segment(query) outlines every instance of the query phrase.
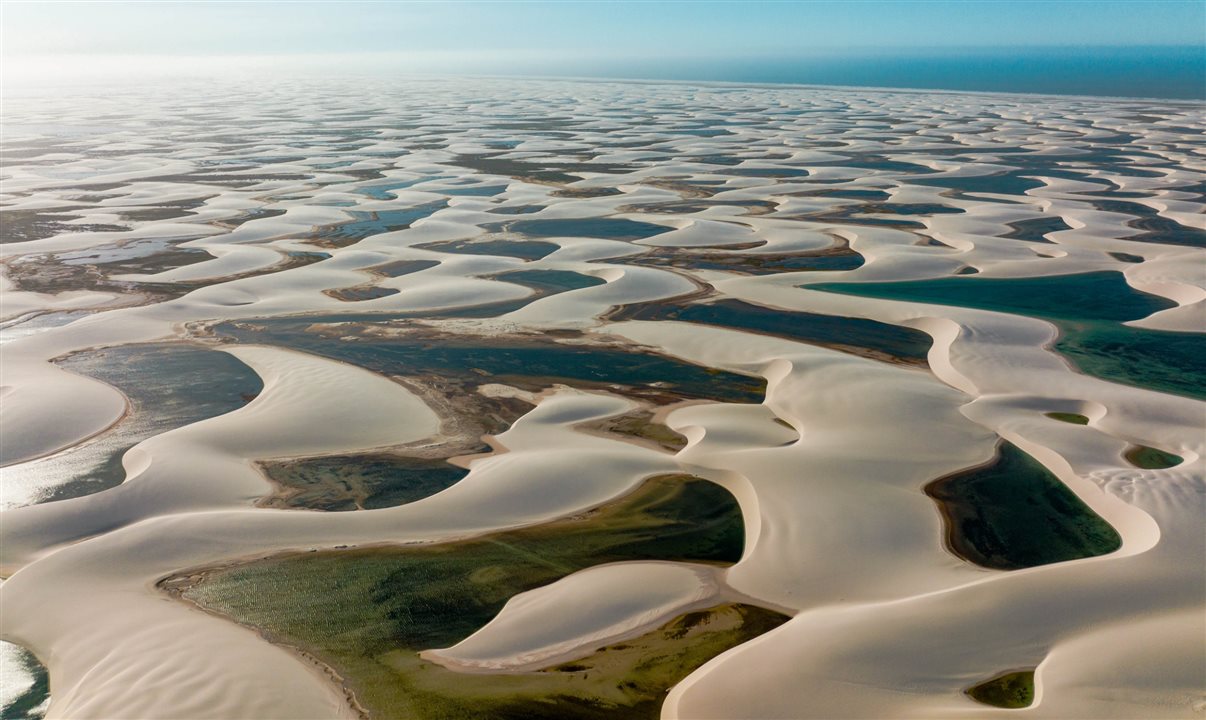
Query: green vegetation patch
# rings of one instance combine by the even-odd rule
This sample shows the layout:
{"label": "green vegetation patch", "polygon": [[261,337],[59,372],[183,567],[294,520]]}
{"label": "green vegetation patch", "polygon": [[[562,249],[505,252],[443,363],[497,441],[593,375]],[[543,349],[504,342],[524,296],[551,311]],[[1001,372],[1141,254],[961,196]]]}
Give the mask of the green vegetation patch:
{"label": "green vegetation patch", "polygon": [[686,446],[687,438],[664,424],[653,420],[653,413],[646,411],[634,411],[594,422],[583,424],[581,428],[599,430],[607,433],[616,434],[651,443],[669,451],[677,452]]}
{"label": "green vegetation patch", "polygon": [[278,487],[277,491],[260,503],[264,506],[280,508],[300,508],[330,511],[342,511],[376,509],[401,505],[427,497],[450,487],[466,475],[467,471],[444,461],[382,454],[327,456],[286,461],[268,461],[259,463],[262,470]]}
{"label": "green vegetation patch", "polygon": [[740,509],[732,495],[718,486],[691,476],[673,475],[649,479],[636,492],[582,515],[545,524],[452,543],[283,555],[195,575],[167,579],[161,586],[199,605],[261,630],[269,639],[302,648],[335,668],[374,718],[656,717],[666,689],[711,657],[786,620],[782,615],[750,607],[730,605],[683,617],[629,643],[610,646],[585,659],[535,673],[492,675],[454,673],[418,658],[418,650],[451,646],[489,622],[510,597],[598,564],[639,559],[731,563],[740,558],[744,539]]}
{"label": "green vegetation patch", "polygon": [[381,298],[400,293],[398,289],[369,285],[322,291],[328,296],[346,302],[359,302]]}
{"label": "green vegetation patch", "polygon": [[1089,424],[1089,418],[1081,414],[1064,412],[1050,412],[1045,413],[1046,417],[1070,424],[1085,425]]}
{"label": "green vegetation patch", "polygon": [[1133,465],[1142,469],[1165,469],[1177,466],[1185,460],[1180,456],[1148,446],[1140,445],[1133,445],[1124,454],[1125,459]]}
{"label": "green vegetation patch", "polygon": [[966,691],[971,698],[983,704],[1006,709],[1018,709],[1028,707],[1032,704],[1034,697],[1034,669],[1004,673],[1003,674],[974,686]]}
{"label": "green vegetation patch", "polygon": [[397,672],[398,684],[393,691],[397,710],[371,713],[376,718],[402,717],[451,719],[504,718],[511,720],[542,720],[636,718],[658,718],[666,691],[713,657],[784,623],[787,616],[745,604],[727,604],[679,616],[656,630],[627,641],[605,647],[583,658],[536,672],[494,675],[457,673],[422,660],[408,651],[394,651],[381,659]]}
{"label": "green vegetation patch", "polygon": [[956,555],[981,566],[994,569],[1011,570],[1107,554],[1121,547],[1121,539],[1117,532],[1040,463],[1010,443],[1002,442],[994,459],[988,464],[962,471],[937,480],[926,486],[925,492],[937,502],[945,520],[948,545]]}

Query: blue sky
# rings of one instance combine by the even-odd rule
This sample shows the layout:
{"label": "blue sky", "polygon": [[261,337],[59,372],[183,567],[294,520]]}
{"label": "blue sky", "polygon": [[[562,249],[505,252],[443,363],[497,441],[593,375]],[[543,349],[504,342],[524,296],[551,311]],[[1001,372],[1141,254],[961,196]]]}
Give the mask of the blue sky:
{"label": "blue sky", "polygon": [[1206,4],[1200,0],[1111,2],[1107,0],[978,2],[974,0],[921,2],[902,0],[763,2],[585,2],[581,1],[519,2],[18,2],[4,0],[5,50],[16,54],[44,53],[191,54],[199,55],[391,52],[447,50],[496,51],[503,61],[508,53],[538,52],[601,56],[619,53],[653,56],[754,56],[827,51],[944,47],[1086,45],[1191,45],[1206,42]]}
{"label": "blue sky", "polygon": [[4,59],[19,69],[153,65],[157,67],[279,62],[310,67],[381,68],[419,72],[569,74],[706,79],[751,79],[762,63],[814,69],[852,60],[1032,54],[1077,53],[1104,46],[1145,49],[1155,46],[1198,47],[1199,53],[1180,54],[1174,63],[1200,65],[1206,38],[1206,1],[1014,0],[1010,1],[804,0],[777,2],[570,1],[520,2],[21,2],[2,0]]}

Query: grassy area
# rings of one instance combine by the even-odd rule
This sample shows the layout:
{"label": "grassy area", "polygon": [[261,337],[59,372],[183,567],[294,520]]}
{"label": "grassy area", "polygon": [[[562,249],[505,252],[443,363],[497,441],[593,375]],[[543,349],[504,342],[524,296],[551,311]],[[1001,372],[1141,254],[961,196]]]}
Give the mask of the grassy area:
{"label": "grassy area", "polygon": [[375,718],[503,718],[656,717],[666,689],[714,655],[774,627],[787,619],[776,613],[742,605],[727,605],[687,615],[637,639],[605,648],[587,658],[535,673],[488,675],[454,673],[418,658],[417,651],[456,644],[494,617],[510,597],[588,567],[609,562],[649,559],[730,563],[740,558],[744,533],[739,506],[726,490],[696,478],[680,475],[655,477],[627,496],[584,515],[454,543],[285,555],[209,572],[201,581],[170,579],[163,586],[180,590],[187,600],[261,630],[269,639],[300,647],[333,666]]}
{"label": "grassy area", "polygon": [[258,463],[266,475],[281,487],[260,504],[270,507],[314,509],[328,511],[375,509],[400,505],[427,497],[449,487],[466,475],[467,471],[440,460],[407,457],[385,454],[364,454],[341,456],[326,456],[286,461],[270,461]]}
{"label": "grassy area", "polygon": [[653,412],[641,410],[627,413],[584,424],[580,427],[629,437],[654,444],[665,450],[676,452],[686,446],[687,441],[685,437],[662,423],[653,421]]}
{"label": "grassy area", "polygon": [[1034,669],[1006,673],[974,686],[966,691],[971,698],[986,705],[1008,709],[1018,709],[1028,707],[1032,704],[1034,697]]}
{"label": "grassy area", "polygon": [[1040,463],[1008,442],[1001,442],[997,456],[990,463],[939,479],[926,486],[925,492],[938,502],[946,524],[948,546],[960,557],[987,568],[1010,570],[1106,554],[1121,547],[1121,538],[1111,526],[1095,513]]}
{"label": "grassy area", "polygon": [[437,718],[441,720],[492,718],[535,720],[657,718],[667,690],[714,656],[780,625],[788,618],[777,613],[747,605],[727,604],[683,615],[657,629],[633,639],[604,647],[584,658],[536,672],[498,675],[457,673],[426,662],[407,651],[395,651],[380,658],[395,672],[393,685],[386,690],[390,699],[389,709],[371,712],[374,718]]}

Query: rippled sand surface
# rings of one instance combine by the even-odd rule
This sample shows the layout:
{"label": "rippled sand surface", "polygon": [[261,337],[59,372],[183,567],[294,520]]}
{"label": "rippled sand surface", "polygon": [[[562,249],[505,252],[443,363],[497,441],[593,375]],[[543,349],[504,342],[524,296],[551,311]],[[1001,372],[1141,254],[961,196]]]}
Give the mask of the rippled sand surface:
{"label": "rippled sand surface", "polygon": [[[6,98],[0,218],[0,352],[3,356],[0,636],[29,650],[50,671],[49,717],[322,718],[401,713],[365,700],[364,679],[313,640],[291,642],[266,626],[272,587],[247,616],[221,597],[223,572],[247,579],[312,553],[332,567],[371,554],[474,547],[472,538],[532,537],[613,513],[657,482],[716,482],[737,500],[745,539],[711,555],[644,542],[640,553],[582,558],[513,595],[449,646],[415,648],[424,661],[504,687],[608,649],[657,647],[656,628],[685,643],[700,608],[724,608],[719,618],[770,618],[710,650],[663,696],[662,717],[979,717],[1002,713],[970,690],[1002,676],[1033,685],[1021,715],[1059,718],[1198,717],[1206,704],[1204,519],[1206,247],[1202,105],[1139,100],[742,86],[468,79],[439,81],[204,84]],[[36,683],[17,674],[6,686],[6,704]]]}

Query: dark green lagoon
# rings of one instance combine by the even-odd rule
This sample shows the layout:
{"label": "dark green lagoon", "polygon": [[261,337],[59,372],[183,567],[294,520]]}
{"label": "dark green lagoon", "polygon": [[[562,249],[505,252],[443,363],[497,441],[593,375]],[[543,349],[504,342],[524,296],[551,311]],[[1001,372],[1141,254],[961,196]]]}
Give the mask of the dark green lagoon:
{"label": "dark green lagoon", "polygon": [[1061,332],[1053,348],[1076,366],[1080,371],[1106,380],[1201,399],[1206,399],[1206,334],[1142,329],[1121,324],[1176,306],[1171,300],[1133,289],[1117,271],[1106,271],[1080,274],[1010,279],[954,277],[917,281],[864,283],[822,283],[807,285],[808,289],[870,297],[973,308],[1032,316],[1053,322]]}
{"label": "dark green lagoon", "polygon": [[944,517],[948,546],[956,555],[984,567],[1000,570],[1012,570],[1107,554],[1121,547],[1121,538],[1115,530],[1085,504],[1042,464],[1010,443],[1002,441],[996,457],[989,463],[939,479],[926,486],[925,492],[937,502]]}
{"label": "dark green lagoon", "polygon": [[635,240],[648,238],[675,229],[666,226],[620,218],[604,217],[591,217],[570,219],[542,219],[520,220],[494,226],[487,226],[487,230],[493,231],[504,230],[533,238],[550,237],[586,237],[617,240]]}
{"label": "dark green lagoon", "polygon": [[522,285],[535,291],[541,297],[563,292],[597,286],[606,283],[603,279],[593,276],[570,271],[554,270],[519,270],[501,273],[492,277],[498,280]]}
{"label": "dark green lagoon", "polygon": [[921,331],[866,319],[825,315],[779,309],[726,299],[717,302],[679,305],[668,302],[642,304],[626,307],[613,315],[614,320],[673,320],[719,326],[774,335],[801,342],[831,347],[867,357],[925,366],[932,340],[929,335]]}

